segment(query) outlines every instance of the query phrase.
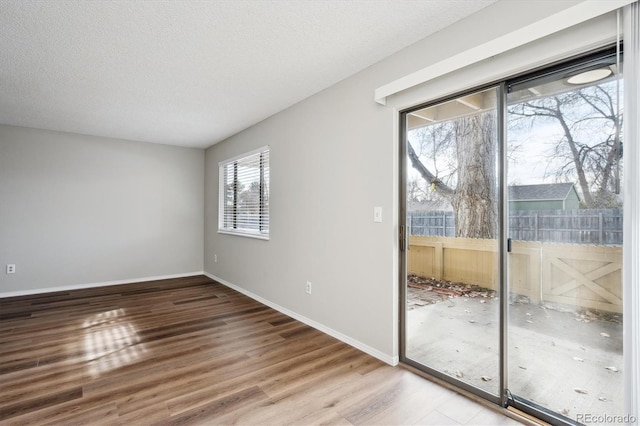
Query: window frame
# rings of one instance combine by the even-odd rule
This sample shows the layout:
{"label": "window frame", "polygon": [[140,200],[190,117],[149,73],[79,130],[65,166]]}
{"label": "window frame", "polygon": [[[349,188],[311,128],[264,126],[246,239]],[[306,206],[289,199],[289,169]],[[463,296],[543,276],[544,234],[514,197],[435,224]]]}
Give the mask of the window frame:
{"label": "window frame", "polygon": [[[219,183],[218,188],[219,192],[218,209],[218,233],[252,238],[266,240],[270,240],[269,207],[268,197],[270,185],[270,147],[266,145],[248,152],[243,153],[222,161],[218,162],[219,174]],[[260,171],[258,172],[260,189],[259,194],[259,200],[258,229],[238,228],[237,223],[232,227],[225,227],[225,213],[226,201],[225,174],[228,166],[234,165],[234,173],[237,180],[237,163],[259,154]],[[237,220],[238,210],[230,212],[235,223]],[[234,187],[234,200],[238,199],[237,188]],[[265,159],[262,155],[267,154]],[[267,196],[265,201],[265,192]]]}

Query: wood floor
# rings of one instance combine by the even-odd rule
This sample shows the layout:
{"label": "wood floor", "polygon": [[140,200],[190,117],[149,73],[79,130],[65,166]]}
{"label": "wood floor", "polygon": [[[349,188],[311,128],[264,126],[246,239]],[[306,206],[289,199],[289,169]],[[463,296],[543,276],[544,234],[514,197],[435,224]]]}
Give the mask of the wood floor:
{"label": "wood floor", "polygon": [[290,318],[204,276],[11,298],[0,300],[0,424],[266,424],[519,424],[514,421],[401,368],[394,368],[304,324]]}

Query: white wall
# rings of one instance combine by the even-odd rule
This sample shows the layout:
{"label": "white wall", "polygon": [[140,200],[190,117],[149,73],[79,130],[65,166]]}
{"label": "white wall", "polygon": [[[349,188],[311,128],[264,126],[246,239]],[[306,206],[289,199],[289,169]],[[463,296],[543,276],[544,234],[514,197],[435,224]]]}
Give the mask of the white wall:
{"label": "white wall", "polygon": [[[204,150],[175,147],[0,125],[0,275],[0,296],[31,293],[90,284],[199,272],[203,270],[203,254]],[[7,263],[16,264],[17,274],[4,274]]]}
{"label": "white wall", "polygon": [[[615,32],[615,16],[607,16],[558,35],[448,75],[387,99],[387,106],[377,105],[372,98],[376,88],[438,61],[575,4],[576,1],[539,2],[499,2],[332,87],[208,149],[206,153],[205,216],[205,269],[207,273],[350,340],[370,353],[388,362],[396,362],[398,354],[398,247],[397,243],[398,207],[398,109],[430,100],[503,77],[613,40]],[[271,147],[270,241],[262,241],[217,233],[218,162],[267,144]],[[383,207],[383,223],[373,223],[373,206]],[[313,295],[305,294],[305,281],[313,282]]]}

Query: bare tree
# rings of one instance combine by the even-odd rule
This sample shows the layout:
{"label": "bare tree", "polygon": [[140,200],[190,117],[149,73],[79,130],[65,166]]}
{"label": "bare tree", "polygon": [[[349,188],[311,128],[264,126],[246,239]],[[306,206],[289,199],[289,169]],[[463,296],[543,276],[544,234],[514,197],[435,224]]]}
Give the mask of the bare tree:
{"label": "bare tree", "polygon": [[554,167],[551,172],[556,178],[575,181],[583,197],[585,208],[599,208],[614,207],[618,205],[616,195],[619,191],[619,185],[622,150],[620,129],[622,116],[618,115],[615,92],[616,84],[610,82],[548,97],[538,98],[510,106],[509,113],[532,126],[537,121],[555,122],[561,130],[562,137],[553,143],[553,151],[548,154],[556,161],[560,161],[559,167]]}
{"label": "bare tree", "polygon": [[[433,160],[433,164],[426,165],[409,142],[408,153],[412,165],[437,193],[449,201],[453,208],[456,227],[456,237],[467,238],[495,238],[497,229],[496,182],[496,115],[494,110],[470,116],[456,119],[444,124],[429,126],[419,133],[421,149],[432,145],[429,157]],[[436,158],[444,152],[453,149],[455,162],[445,167],[444,176],[439,176],[440,172]],[[451,158],[451,155],[444,155],[443,158]]]}
{"label": "bare tree", "polygon": [[407,183],[407,201],[414,203],[420,203],[425,201],[430,200],[431,196],[429,189],[425,182],[422,178],[416,178],[412,179],[409,179]]}
{"label": "bare tree", "polygon": [[[622,117],[618,112],[615,82],[609,82],[514,104],[509,107],[509,125],[532,125],[541,120],[558,125],[562,135],[553,144],[553,149],[544,160],[553,166],[547,171],[560,180],[576,182],[586,208],[617,207],[622,153],[621,130]],[[471,238],[495,238],[497,233],[496,124],[496,111],[488,111],[469,116],[436,123],[410,131],[414,141],[408,144],[408,154],[412,165],[438,196],[447,200],[454,210],[456,237]]]}

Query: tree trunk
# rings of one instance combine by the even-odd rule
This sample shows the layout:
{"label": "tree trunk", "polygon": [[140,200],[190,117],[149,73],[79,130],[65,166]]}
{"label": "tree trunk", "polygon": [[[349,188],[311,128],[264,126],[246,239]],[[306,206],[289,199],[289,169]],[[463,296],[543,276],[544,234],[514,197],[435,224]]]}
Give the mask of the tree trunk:
{"label": "tree trunk", "polygon": [[463,238],[481,238],[492,239],[497,237],[497,219],[496,144],[496,115],[493,111],[455,120],[454,124],[457,150],[458,171],[455,195],[452,199],[456,229],[456,237]]}
{"label": "tree trunk", "polygon": [[566,140],[572,154],[573,160],[575,166],[579,184],[583,197],[584,202],[587,208],[594,208],[595,204],[589,187],[589,183],[584,168],[583,159],[580,150],[577,146],[572,134],[569,126],[565,120],[564,116],[561,110],[562,101],[557,97],[555,97],[556,109],[554,116],[559,122],[564,131]]}

